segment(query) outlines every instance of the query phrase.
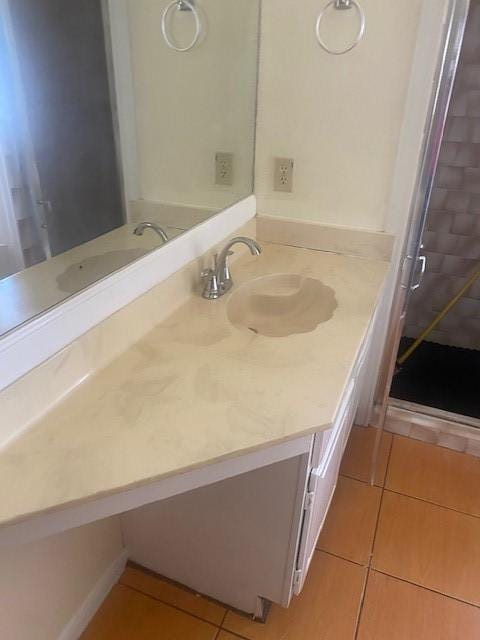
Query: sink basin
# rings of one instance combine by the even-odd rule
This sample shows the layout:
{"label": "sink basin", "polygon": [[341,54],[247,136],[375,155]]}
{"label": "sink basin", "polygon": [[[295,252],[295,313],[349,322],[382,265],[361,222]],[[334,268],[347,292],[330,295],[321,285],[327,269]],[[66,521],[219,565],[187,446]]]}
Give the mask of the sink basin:
{"label": "sink basin", "polygon": [[99,255],[87,257],[80,262],[71,265],[61,274],[57,278],[57,283],[60,290],[70,293],[75,293],[87,287],[95,282],[148,253],[151,250],[147,248],[134,248],[111,251]]}
{"label": "sink basin", "polygon": [[228,319],[235,327],[246,328],[255,333],[271,337],[278,337],[311,332],[320,324],[330,319],[338,305],[334,290],[319,280],[295,274],[279,274],[258,278],[242,285],[232,294],[227,306]]}

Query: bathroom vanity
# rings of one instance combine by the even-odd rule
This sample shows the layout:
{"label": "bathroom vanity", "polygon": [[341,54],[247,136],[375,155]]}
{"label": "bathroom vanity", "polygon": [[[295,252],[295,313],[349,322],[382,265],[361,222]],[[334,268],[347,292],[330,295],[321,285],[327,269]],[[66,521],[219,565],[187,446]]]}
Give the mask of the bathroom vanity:
{"label": "bathroom vanity", "polygon": [[319,535],[325,519],[336,484],[342,455],[353,421],[357,404],[358,390],[370,335],[366,335],[331,426],[302,439],[303,453],[202,488],[128,512],[122,516],[122,528],[130,559],[141,565],[239,609],[263,617],[265,599],[288,607],[293,594],[299,594],[303,586]]}
{"label": "bathroom vanity", "polygon": [[[261,242],[261,256],[242,255],[232,266],[234,287],[218,300],[205,300],[201,295],[198,260],[97,326],[79,347],[92,356],[100,349],[96,370],[0,452],[0,483],[16,487],[0,503],[0,545],[13,545],[120,513],[129,557],[136,562],[235,607],[262,616],[264,598],[287,606],[292,595],[300,592],[335,487],[340,461],[356,410],[359,386],[370,345],[376,309],[388,263]],[[119,353],[118,345],[153,313],[154,306],[170,304],[172,310]],[[74,365],[66,357],[56,363],[57,376]],[[182,281],[186,294],[178,298]]]}

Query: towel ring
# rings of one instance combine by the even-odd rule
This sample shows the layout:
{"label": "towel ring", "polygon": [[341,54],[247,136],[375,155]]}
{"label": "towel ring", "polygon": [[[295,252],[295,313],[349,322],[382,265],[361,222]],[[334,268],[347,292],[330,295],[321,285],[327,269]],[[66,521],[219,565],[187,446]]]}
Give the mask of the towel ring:
{"label": "towel ring", "polygon": [[[172,0],[166,7],[162,15],[161,26],[162,32],[165,42],[169,48],[178,52],[186,52],[192,49],[197,43],[201,33],[202,26],[199,14],[194,5],[192,0]],[[192,12],[195,23],[195,34],[190,44],[185,47],[178,47],[169,38],[167,26],[167,21],[170,11],[175,6],[181,10],[187,10]]]}
{"label": "towel ring", "polygon": [[[317,40],[320,46],[327,52],[333,55],[342,55],[352,50],[361,40],[365,34],[366,19],[364,11],[356,0],[330,0],[323,8],[320,12],[317,19],[315,30]],[[331,49],[324,41],[320,33],[320,29],[322,21],[328,9],[333,6],[336,10],[345,10],[350,9],[353,7],[356,11],[360,20],[359,30],[353,43],[345,49],[339,50]]]}

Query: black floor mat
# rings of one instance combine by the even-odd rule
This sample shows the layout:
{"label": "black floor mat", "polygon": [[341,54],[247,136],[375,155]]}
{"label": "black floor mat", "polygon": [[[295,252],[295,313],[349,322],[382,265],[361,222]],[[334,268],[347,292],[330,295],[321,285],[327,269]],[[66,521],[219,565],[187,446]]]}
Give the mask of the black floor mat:
{"label": "black floor mat", "polygon": [[[423,342],[403,365],[394,377],[392,385],[391,394],[394,398],[400,399],[444,410],[471,417],[480,418],[480,351],[442,345],[430,342]],[[399,350],[399,355],[403,354],[413,340],[408,338],[402,338]]]}

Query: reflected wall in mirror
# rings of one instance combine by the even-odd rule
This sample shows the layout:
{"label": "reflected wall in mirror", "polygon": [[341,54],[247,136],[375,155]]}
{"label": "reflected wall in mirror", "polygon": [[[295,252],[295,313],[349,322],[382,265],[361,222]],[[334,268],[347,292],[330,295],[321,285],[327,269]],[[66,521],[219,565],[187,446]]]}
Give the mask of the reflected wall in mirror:
{"label": "reflected wall in mirror", "polygon": [[259,0],[1,0],[0,5],[0,334],[3,334],[150,251],[221,210],[252,193],[258,38]]}

